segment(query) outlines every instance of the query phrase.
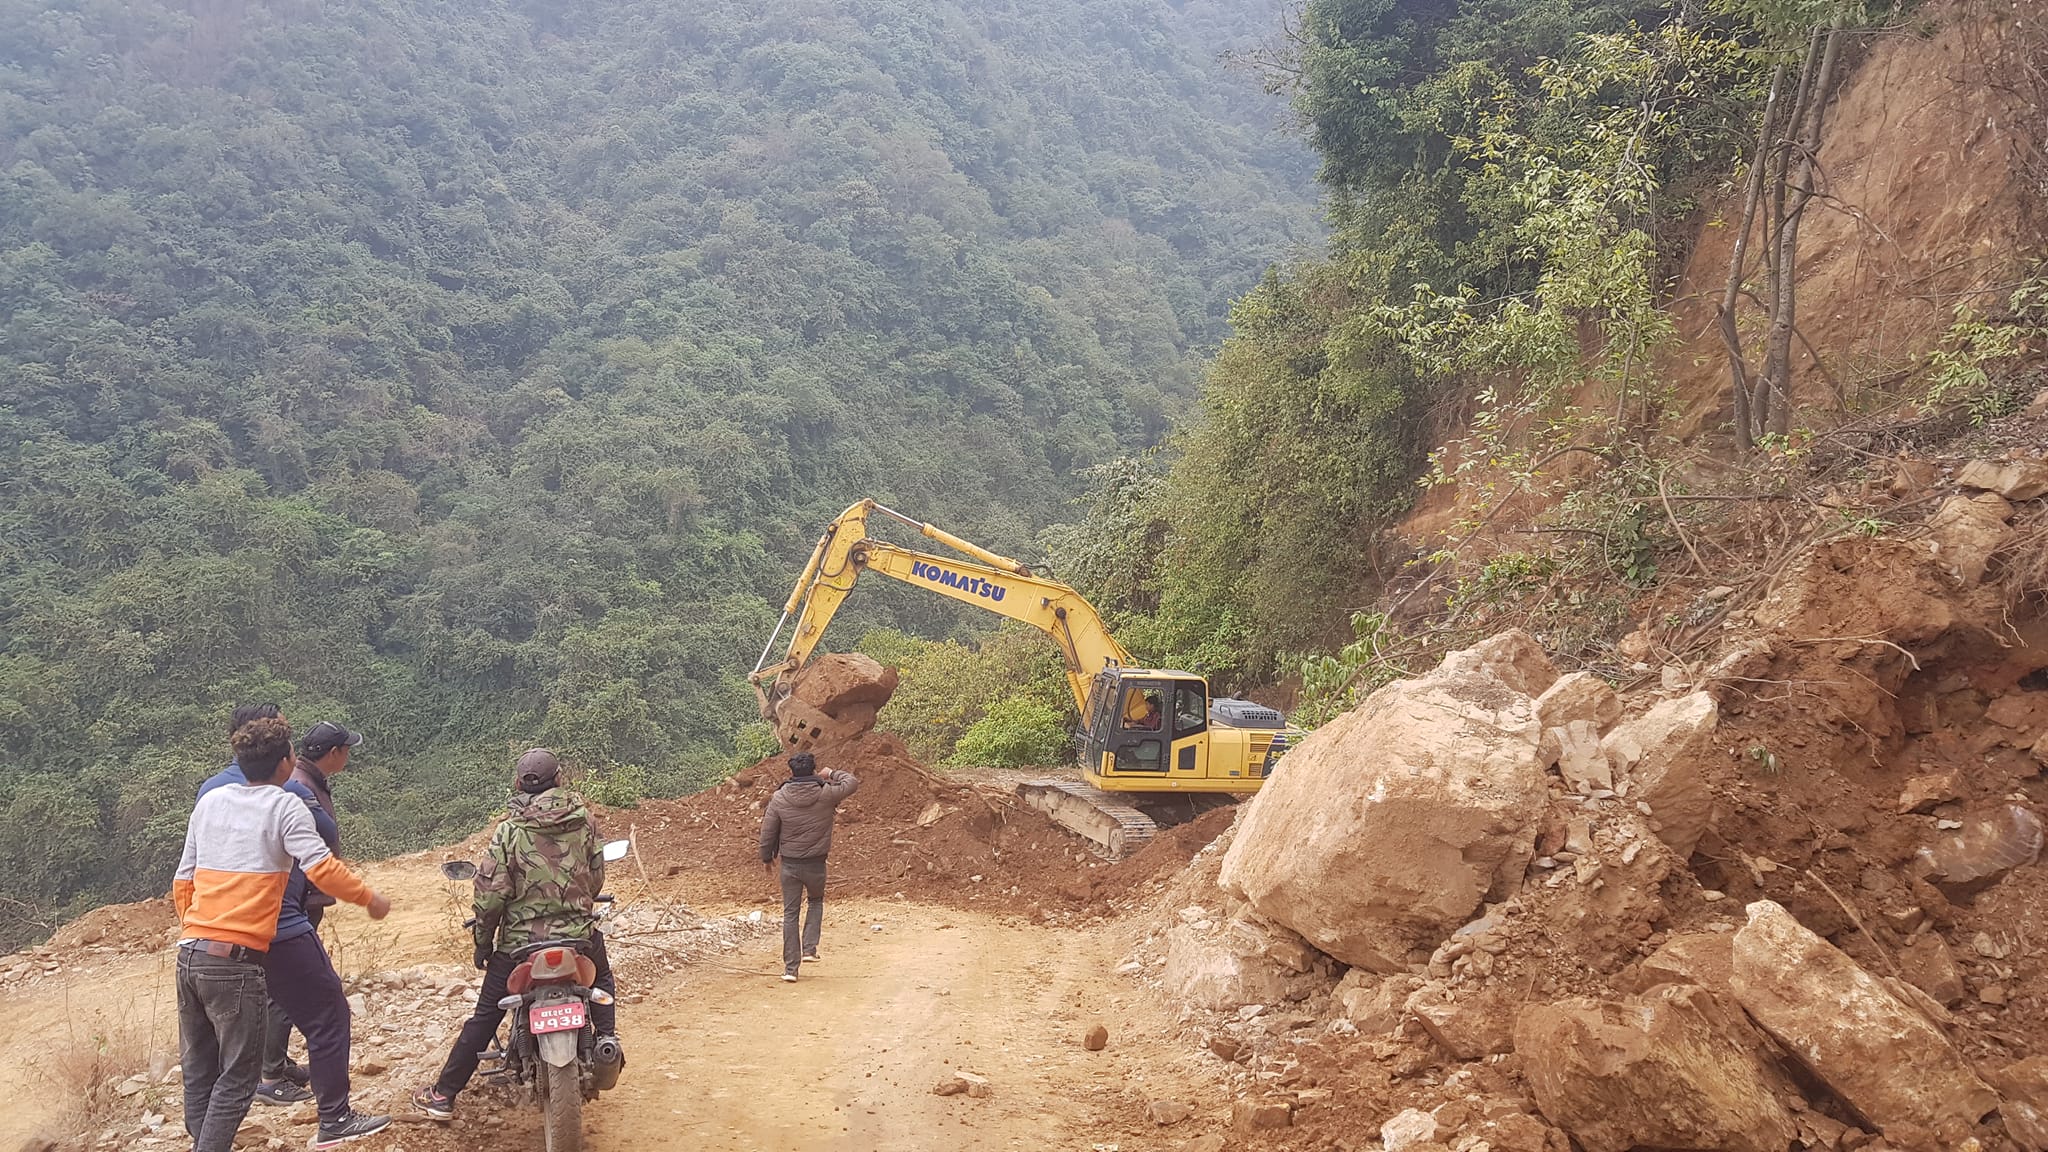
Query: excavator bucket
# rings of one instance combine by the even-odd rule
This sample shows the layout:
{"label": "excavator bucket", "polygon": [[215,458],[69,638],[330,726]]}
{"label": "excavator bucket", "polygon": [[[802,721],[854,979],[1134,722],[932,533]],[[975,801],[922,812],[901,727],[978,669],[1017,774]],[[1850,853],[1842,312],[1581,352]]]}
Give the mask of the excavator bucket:
{"label": "excavator bucket", "polygon": [[873,729],[877,712],[891,699],[898,683],[898,671],[861,654],[830,654],[819,656],[793,673],[785,671],[761,695],[763,717],[774,726],[779,741],[786,751],[803,751],[856,739]]}

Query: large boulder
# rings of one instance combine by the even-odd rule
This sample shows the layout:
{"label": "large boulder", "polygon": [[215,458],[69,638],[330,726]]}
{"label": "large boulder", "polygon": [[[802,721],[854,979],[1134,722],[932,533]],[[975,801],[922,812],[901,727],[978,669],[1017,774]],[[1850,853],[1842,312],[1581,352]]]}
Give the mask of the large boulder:
{"label": "large boulder", "polygon": [[1633,1004],[1581,998],[1523,1008],[1515,1020],[1514,1043],[1535,1100],[1546,1118],[1567,1131],[1588,1152],[1624,1152],[1633,1148],[1738,1152],[1783,1152],[1797,1135],[1796,1125],[1777,1095],[1783,1084],[1756,1056],[1766,1045],[1737,1009],[1702,987],[1670,985],[1654,988]]}
{"label": "large boulder", "polygon": [[816,656],[802,670],[791,687],[791,696],[832,715],[852,706],[865,706],[878,709],[889,702],[898,684],[898,670],[884,666],[872,658],[858,653],[834,653]]}
{"label": "large boulder", "polygon": [[1718,753],[1711,737],[1718,725],[1719,708],[1710,692],[1698,691],[1677,699],[1660,702],[1644,714],[1619,725],[1601,741],[1616,779],[1632,780],[1630,799],[1649,806],[1657,835],[1681,861],[1689,858],[1711,819],[1712,803],[1704,777],[1704,767]]}
{"label": "large boulder", "polygon": [[1967,1129],[1998,1106],[1998,1098],[1927,1018],[1909,1007],[1847,955],[1802,925],[1774,901],[1758,901],[1748,906],[1748,923],[1736,933],[1732,953],[1732,983],[1736,996],[1749,1015],[1865,1119],[1879,1129],[1914,1128],[1941,1133]]}
{"label": "large boulder", "polygon": [[1482,903],[1514,893],[1531,859],[1546,792],[1531,691],[1539,692],[1556,678],[1532,640],[1517,631],[1446,658],[1441,668],[1419,679],[1396,681],[1307,737],[1242,812],[1238,832],[1220,867],[1221,886],[1247,900],[1262,917],[1294,930],[1316,947],[1347,964],[1380,973],[1406,972],[1411,952],[1427,953],[1480,910]]}
{"label": "large boulder", "polygon": [[877,713],[890,700],[898,684],[898,672],[862,654],[827,654],[816,657],[796,675],[787,695],[776,704],[774,718],[777,735],[783,747],[792,753],[853,741],[873,729]]}

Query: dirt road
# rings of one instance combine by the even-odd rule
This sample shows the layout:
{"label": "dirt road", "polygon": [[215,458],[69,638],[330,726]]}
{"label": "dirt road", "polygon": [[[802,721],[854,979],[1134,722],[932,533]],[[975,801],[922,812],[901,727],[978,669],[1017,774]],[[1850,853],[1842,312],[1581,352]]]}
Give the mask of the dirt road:
{"label": "dirt road", "polygon": [[[765,934],[732,951],[669,971],[627,969],[620,1021],[631,1061],[623,1083],[588,1111],[589,1146],[597,1151],[684,1147],[711,1152],[880,1149],[1167,1148],[1195,1134],[1203,1119],[1159,1131],[1143,1114],[1153,1098],[1221,1099],[1184,1044],[1164,1042],[1171,1023],[1153,1001],[1112,972],[1119,958],[1108,930],[1060,930],[913,903],[843,902],[830,909],[822,961],[794,986],[779,981],[779,943]],[[87,1019],[80,1002],[90,999],[105,1028],[125,1028],[150,1041],[161,1070],[167,1038],[174,1036],[167,963],[153,953],[102,964],[89,975],[92,993],[67,981],[0,994],[0,1017],[52,1027],[65,1017]],[[357,1032],[382,1029],[384,1047],[357,1046],[359,1106],[397,1112],[467,1005],[440,998],[414,1009],[374,996]],[[421,861],[381,866],[379,879],[404,913],[381,927],[345,913],[341,946],[373,951],[380,966],[447,962],[446,891]],[[538,1148],[534,1116],[502,1092],[478,1090],[453,1125],[407,1124],[368,1146],[429,1150]],[[33,1055],[28,1031],[11,1027],[0,1056],[0,1090],[30,1103],[0,1115],[0,1149],[9,1149],[52,1118],[61,1061]],[[956,1067],[987,1075],[995,1088],[987,1099],[933,1096],[932,1084]],[[1107,1051],[1087,1053],[1080,1036],[1097,1021],[1112,1032]],[[300,1126],[260,1111],[254,1116],[293,1146]],[[389,1039],[393,1019],[421,1027],[421,1043]],[[403,1053],[381,1074],[363,1075],[362,1065]],[[143,1096],[175,1114],[167,1087]],[[74,1043],[90,1043],[91,1029],[73,1024]]]}

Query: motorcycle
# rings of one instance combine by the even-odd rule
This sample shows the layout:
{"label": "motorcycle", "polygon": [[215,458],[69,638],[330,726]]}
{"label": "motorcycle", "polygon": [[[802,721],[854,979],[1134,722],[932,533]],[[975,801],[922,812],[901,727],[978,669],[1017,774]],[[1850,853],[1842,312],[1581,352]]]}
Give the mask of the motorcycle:
{"label": "motorcycle", "polygon": [[[615,1036],[598,1036],[590,1020],[589,1004],[612,1004],[611,994],[593,985],[596,965],[584,952],[587,940],[566,939],[534,942],[511,953],[515,965],[499,1007],[507,1012],[509,1035],[496,1051],[483,1054],[502,1065],[486,1079],[523,1086],[529,1098],[542,1108],[545,1152],[581,1152],[583,1103],[614,1087],[623,1068],[623,1053]],[[440,873],[449,881],[471,881],[477,874],[476,865],[468,860],[442,863]],[[602,852],[607,864],[625,858],[631,843],[623,840],[607,843]],[[601,919],[614,900],[609,894],[597,895]],[[463,927],[474,927],[473,917]]]}

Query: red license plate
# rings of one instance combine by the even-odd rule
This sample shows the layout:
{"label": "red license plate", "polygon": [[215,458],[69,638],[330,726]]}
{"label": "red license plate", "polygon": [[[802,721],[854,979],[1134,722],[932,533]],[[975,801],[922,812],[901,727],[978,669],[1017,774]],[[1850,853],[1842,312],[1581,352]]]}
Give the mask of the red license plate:
{"label": "red license plate", "polygon": [[536,1035],[580,1029],[586,1024],[586,1006],[579,1001],[532,1007],[529,1017],[530,1031]]}

